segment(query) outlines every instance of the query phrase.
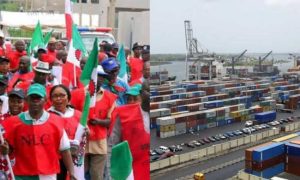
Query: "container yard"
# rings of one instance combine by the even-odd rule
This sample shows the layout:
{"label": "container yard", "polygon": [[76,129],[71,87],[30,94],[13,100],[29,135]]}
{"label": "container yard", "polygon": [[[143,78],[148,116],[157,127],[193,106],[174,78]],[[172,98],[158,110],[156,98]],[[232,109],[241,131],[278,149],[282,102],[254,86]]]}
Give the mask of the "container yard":
{"label": "container yard", "polygon": [[[237,153],[247,152],[236,160],[237,163],[243,163],[237,169],[245,167],[244,174],[269,179],[284,172],[287,173],[296,171],[290,166],[286,165],[286,143],[287,137],[297,138],[298,134],[294,133],[286,137],[280,138],[286,133],[299,127],[299,124],[295,125],[298,121],[299,110],[297,110],[300,93],[299,84],[290,82],[280,77],[271,77],[258,80],[237,80],[233,81],[211,80],[207,81],[203,80],[180,82],[170,82],[164,85],[156,86],[151,86],[150,111],[151,145],[150,159],[152,167],[151,174],[153,179],[170,179],[179,177],[177,176],[171,176],[172,169],[175,168],[183,179],[187,179],[194,174],[186,176],[192,169],[196,170],[198,166],[194,165],[185,165],[185,163],[191,163],[199,158],[213,157],[217,154],[222,152],[226,154],[218,156],[220,162],[217,167],[221,166],[223,160],[227,156],[233,156],[227,149],[237,148],[241,146]],[[256,147],[265,137],[273,137],[277,137]],[[213,172],[209,169],[202,170],[206,176],[213,177]],[[256,136],[256,140],[252,141],[250,136]],[[251,120],[251,126],[245,125]],[[186,172],[181,167],[187,167]],[[196,158],[192,158],[196,152]],[[289,163],[295,163],[292,159]],[[285,167],[289,167],[288,171]],[[244,146],[247,146],[246,151]]]}

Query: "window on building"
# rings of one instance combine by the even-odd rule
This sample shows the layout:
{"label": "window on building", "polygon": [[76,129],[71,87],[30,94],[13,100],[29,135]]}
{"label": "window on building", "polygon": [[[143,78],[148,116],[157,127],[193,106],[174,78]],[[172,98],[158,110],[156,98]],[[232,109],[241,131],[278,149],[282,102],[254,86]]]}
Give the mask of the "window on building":
{"label": "window on building", "polygon": [[99,0],[91,0],[91,3],[98,4],[99,4]]}
{"label": "window on building", "polygon": [[87,3],[87,0],[81,0],[81,3]]}

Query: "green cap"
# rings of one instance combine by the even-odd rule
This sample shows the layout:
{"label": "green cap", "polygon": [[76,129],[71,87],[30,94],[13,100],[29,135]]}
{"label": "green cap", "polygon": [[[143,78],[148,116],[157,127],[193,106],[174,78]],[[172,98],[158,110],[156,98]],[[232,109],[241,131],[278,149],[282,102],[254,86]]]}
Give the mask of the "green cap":
{"label": "green cap", "polygon": [[46,90],[44,86],[40,84],[36,83],[34,84],[32,84],[29,88],[27,94],[27,96],[35,94],[36,95],[38,95],[44,98],[45,96],[46,98]]}
{"label": "green cap", "polygon": [[141,90],[142,86],[141,84],[136,84],[130,87],[130,88],[126,93],[126,94],[135,96],[139,95]]}

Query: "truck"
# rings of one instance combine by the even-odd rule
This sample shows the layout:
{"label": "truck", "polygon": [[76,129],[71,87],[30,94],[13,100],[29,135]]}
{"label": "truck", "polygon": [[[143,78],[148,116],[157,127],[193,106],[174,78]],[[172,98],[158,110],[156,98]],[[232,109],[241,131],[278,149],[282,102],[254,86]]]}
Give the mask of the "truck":
{"label": "truck", "polygon": [[89,52],[92,50],[93,46],[94,40],[97,36],[98,40],[99,45],[102,41],[106,41],[111,44],[115,43],[116,41],[114,37],[111,32],[112,30],[112,28],[104,27],[95,28],[85,27],[78,27],[78,30],[81,36],[83,42],[85,46],[87,51]]}

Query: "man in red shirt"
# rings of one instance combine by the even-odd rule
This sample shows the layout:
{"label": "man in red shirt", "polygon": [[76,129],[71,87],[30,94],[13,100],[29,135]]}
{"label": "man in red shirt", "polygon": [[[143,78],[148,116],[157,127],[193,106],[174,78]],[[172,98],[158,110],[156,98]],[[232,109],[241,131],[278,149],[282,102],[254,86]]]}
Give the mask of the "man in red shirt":
{"label": "man in red shirt", "polygon": [[10,71],[14,73],[15,72],[17,71],[19,67],[20,59],[22,56],[26,55],[25,46],[25,42],[22,40],[17,40],[15,44],[15,49],[17,50],[10,52],[12,53],[9,53],[8,57],[10,60]]}
{"label": "man in red shirt", "polygon": [[134,43],[132,50],[134,54],[134,56],[129,58],[130,76],[130,82],[138,80],[141,78],[142,78],[143,74],[142,72],[143,70],[143,61],[144,60],[140,59],[141,54],[142,46],[137,43]]}
{"label": "man in red shirt", "polygon": [[34,72],[32,71],[30,71],[30,57],[26,56],[22,56],[20,60],[19,69],[12,77],[13,78],[9,81],[8,90],[9,92],[15,86],[19,83],[23,82],[24,81],[30,81],[32,80],[34,76]]}
{"label": "man in red shirt", "polygon": [[48,54],[56,58],[56,40],[53,36],[49,41],[47,47],[48,50],[47,53]]}

